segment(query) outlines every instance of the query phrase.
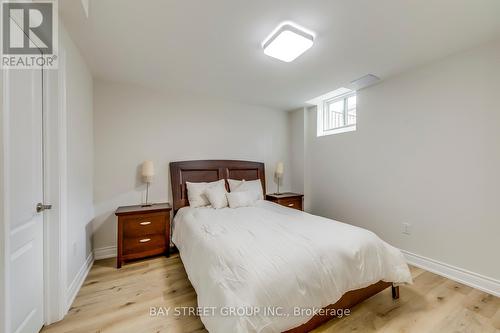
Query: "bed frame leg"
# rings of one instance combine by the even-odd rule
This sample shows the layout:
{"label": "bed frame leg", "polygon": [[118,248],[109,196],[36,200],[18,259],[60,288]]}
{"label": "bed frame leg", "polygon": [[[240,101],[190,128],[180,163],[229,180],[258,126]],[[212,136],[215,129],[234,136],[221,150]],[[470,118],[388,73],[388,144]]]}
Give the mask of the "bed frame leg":
{"label": "bed frame leg", "polygon": [[399,299],[400,296],[399,291],[399,286],[391,286],[392,296],[393,299]]}

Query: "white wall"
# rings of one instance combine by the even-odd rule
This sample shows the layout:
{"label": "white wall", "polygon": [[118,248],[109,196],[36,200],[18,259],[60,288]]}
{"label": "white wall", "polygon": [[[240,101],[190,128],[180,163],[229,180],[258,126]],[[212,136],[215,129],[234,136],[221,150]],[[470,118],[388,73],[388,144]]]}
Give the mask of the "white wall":
{"label": "white wall", "polygon": [[64,49],[66,61],[66,107],[67,135],[66,139],[67,175],[67,186],[66,190],[67,198],[67,222],[66,226],[67,236],[66,244],[67,248],[67,283],[69,287],[92,252],[92,229],[91,224],[94,216],[93,201],[93,83],[91,74],[79,51],[62,25],[59,30],[60,40],[60,47]]}
{"label": "white wall", "polygon": [[[417,254],[500,280],[498,257],[500,250],[500,98],[500,42],[497,41],[388,79],[377,85],[358,92],[358,131],[316,138],[316,111],[309,112],[306,145],[306,168],[312,168],[305,181],[311,206],[311,212],[370,229],[393,245]],[[402,222],[411,223],[411,236],[402,234]]]}
{"label": "white wall", "polygon": [[[268,191],[275,191],[273,180],[273,171],[277,162],[283,160],[288,167],[288,122],[286,113],[263,107],[246,105],[225,101],[212,100],[198,96],[160,93],[135,86],[95,81],[94,86],[95,182],[94,199],[97,218],[94,222],[94,247],[98,249],[116,246],[116,219],[113,213],[118,206],[140,204],[144,198],[145,187],[139,176],[140,165],[146,158],[154,161],[157,174],[150,189],[150,199],[154,202],[171,201],[168,163],[174,161],[198,159],[237,159],[259,161],[266,163],[266,180]],[[289,173],[284,180],[283,189],[289,188]]]}

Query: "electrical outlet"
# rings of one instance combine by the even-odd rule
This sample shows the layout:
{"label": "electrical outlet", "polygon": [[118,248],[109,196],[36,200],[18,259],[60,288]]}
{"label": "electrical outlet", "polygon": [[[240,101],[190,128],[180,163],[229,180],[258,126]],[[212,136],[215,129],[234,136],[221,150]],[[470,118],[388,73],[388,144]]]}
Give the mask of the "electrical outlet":
{"label": "electrical outlet", "polygon": [[403,223],[402,226],[402,233],[408,235],[412,234],[411,233],[411,224],[407,223]]}

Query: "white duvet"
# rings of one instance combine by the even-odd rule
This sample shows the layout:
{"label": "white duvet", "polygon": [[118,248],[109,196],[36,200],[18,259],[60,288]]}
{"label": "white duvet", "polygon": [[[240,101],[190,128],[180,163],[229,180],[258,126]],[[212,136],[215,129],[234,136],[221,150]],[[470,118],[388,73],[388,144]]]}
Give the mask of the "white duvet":
{"label": "white duvet", "polygon": [[204,312],[200,318],[210,333],[255,332],[281,332],[307,322],[312,316],[311,309],[319,309],[335,302],[346,292],[365,287],[381,280],[389,282],[411,283],[411,275],[401,252],[380,239],[373,233],[367,230],[281,206],[267,201],[259,201],[256,206],[233,209],[192,208],[186,207],[179,210],[174,220],[173,241],[178,248],[190,281],[197,292],[199,306]]}

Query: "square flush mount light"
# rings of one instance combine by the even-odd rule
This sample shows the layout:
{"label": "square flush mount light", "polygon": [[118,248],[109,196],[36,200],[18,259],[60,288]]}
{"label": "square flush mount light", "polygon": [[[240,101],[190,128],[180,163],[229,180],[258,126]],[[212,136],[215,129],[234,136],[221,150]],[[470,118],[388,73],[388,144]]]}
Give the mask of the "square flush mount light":
{"label": "square flush mount light", "polygon": [[290,62],[312,47],[315,35],[310,31],[292,22],[283,22],[266,38],[262,44],[262,46],[266,55],[276,58],[285,62]]}

